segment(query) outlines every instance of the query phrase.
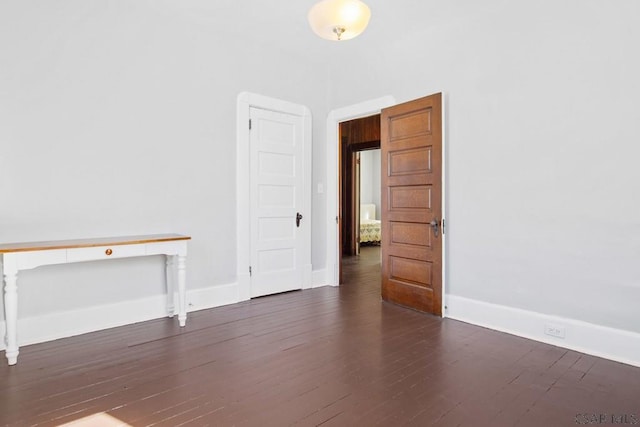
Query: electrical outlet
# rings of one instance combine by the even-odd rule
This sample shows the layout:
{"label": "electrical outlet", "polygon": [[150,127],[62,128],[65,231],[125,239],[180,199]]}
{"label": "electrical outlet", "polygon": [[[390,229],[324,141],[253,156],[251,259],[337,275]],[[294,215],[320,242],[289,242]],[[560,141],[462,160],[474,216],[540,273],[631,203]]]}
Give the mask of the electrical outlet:
{"label": "electrical outlet", "polygon": [[564,339],[565,337],[565,327],[561,325],[553,324],[545,324],[544,334]]}

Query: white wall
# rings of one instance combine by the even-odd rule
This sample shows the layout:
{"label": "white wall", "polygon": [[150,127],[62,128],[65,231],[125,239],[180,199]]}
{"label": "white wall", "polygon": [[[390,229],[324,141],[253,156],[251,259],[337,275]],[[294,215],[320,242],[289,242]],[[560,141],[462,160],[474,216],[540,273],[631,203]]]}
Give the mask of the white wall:
{"label": "white wall", "polygon": [[[325,195],[315,191],[326,179],[325,119],[327,111],[390,94],[401,102],[443,90],[448,104],[448,270],[450,295],[640,332],[640,202],[640,111],[635,104],[640,97],[640,61],[638,54],[640,2],[590,0],[511,2],[505,0],[403,3],[369,0],[374,15],[367,33],[348,43],[329,43],[297,29],[307,23],[286,16],[303,16],[311,3],[297,2],[273,12],[279,23],[291,22],[295,36],[280,37],[289,25],[277,25],[260,15],[264,2],[169,2],[83,1],[31,2],[5,0],[0,6],[0,242],[175,231],[192,235],[188,269],[189,288],[198,289],[235,282],[235,105],[238,92],[248,91],[308,105],[314,115],[312,260],[315,270],[325,267]],[[20,277],[20,318],[161,294],[161,261],[155,258],[36,269]],[[298,51],[286,46],[297,39]]]}
{"label": "white wall", "polygon": [[[250,38],[230,37],[217,26],[191,13],[175,2],[67,1],[53,2],[4,1],[0,6],[0,189],[0,242],[171,232],[190,234],[187,282],[190,290],[235,282],[235,210],[236,96],[244,90],[307,105],[320,119],[314,122],[314,139],[324,140],[327,71],[325,66],[282,50],[275,44],[260,43],[260,33]],[[40,268],[20,274],[19,318],[162,294],[162,260],[154,258]],[[314,219],[314,235],[324,236],[323,219]],[[319,212],[325,210],[321,195],[314,195],[320,202]],[[322,262],[324,247],[313,255]]]}
{"label": "white wall", "polygon": [[381,149],[370,151],[371,155],[371,160],[373,165],[372,170],[372,188],[373,186],[372,195],[372,201],[376,206],[376,218],[379,219],[381,218]]}
{"label": "white wall", "polygon": [[360,152],[361,159],[360,166],[361,180],[360,178],[361,188],[360,196],[362,204],[376,204],[376,218],[380,218],[381,175],[380,177],[381,162],[380,151],[378,148],[377,150],[369,150]]}
{"label": "white wall", "polygon": [[389,94],[403,101],[442,91],[447,101],[448,161],[448,288],[451,295],[633,331],[640,332],[640,172],[640,109],[636,105],[640,95],[640,56],[636,54],[640,37],[640,3],[633,0],[616,1],[512,2],[494,0],[486,2],[413,3],[413,13],[425,17],[424,26],[403,32],[401,22],[385,15],[389,33],[394,34],[373,49],[351,49],[332,64],[331,106],[336,108]]}
{"label": "white wall", "polygon": [[368,204],[372,203],[372,188],[373,184],[372,179],[372,170],[373,166],[371,163],[370,152],[364,151],[360,153],[360,204]]}

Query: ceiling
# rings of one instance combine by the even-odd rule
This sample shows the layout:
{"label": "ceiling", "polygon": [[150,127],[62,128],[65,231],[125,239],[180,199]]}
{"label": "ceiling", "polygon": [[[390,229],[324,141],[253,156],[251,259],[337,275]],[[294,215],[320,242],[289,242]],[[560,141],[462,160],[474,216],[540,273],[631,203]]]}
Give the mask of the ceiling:
{"label": "ceiling", "polygon": [[[276,46],[282,51],[314,61],[323,62],[330,58],[342,55],[349,55],[362,50],[378,50],[388,42],[435,26],[451,20],[464,18],[459,13],[460,6],[451,6],[447,3],[433,0],[404,0],[400,2],[385,0],[365,0],[372,12],[370,23],[366,31],[356,39],[342,42],[334,42],[321,39],[312,32],[307,22],[307,13],[316,0],[279,0],[270,2],[262,0],[157,0],[149,3],[158,11],[209,26],[210,31],[218,32],[232,43],[234,39],[248,40],[268,46]],[[463,10],[470,13],[484,9],[476,4],[480,2],[464,1],[469,4]]]}

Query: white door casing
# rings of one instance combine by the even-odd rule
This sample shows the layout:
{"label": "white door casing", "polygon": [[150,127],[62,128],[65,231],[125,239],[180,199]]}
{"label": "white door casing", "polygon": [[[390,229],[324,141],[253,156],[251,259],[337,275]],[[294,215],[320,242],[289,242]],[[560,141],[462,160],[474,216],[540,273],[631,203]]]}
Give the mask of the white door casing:
{"label": "white door casing", "polygon": [[[311,116],[308,107],[251,93],[243,92],[238,96],[237,125],[237,250],[238,300],[246,300],[252,297],[291,290],[311,288]],[[303,216],[300,227],[296,227],[296,216],[298,212]]]}

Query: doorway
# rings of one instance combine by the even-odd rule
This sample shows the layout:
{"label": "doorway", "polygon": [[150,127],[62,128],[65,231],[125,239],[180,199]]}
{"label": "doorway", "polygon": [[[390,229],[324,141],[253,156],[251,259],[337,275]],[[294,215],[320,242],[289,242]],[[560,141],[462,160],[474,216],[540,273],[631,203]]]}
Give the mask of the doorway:
{"label": "doorway", "polygon": [[395,98],[391,96],[385,96],[338,109],[332,110],[327,117],[326,126],[327,139],[326,184],[327,191],[326,200],[326,260],[325,283],[332,286],[339,286],[341,248],[340,229],[340,212],[339,169],[340,149],[339,126],[341,122],[380,113],[383,108],[396,104]]}
{"label": "doorway", "polygon": [[[339,124],[340,144],[340,193],[341,241],[342,255],[346,256],[358,254],[360,239],[360,229],[361,207],[362,201],[372,205],[374,199],[378,201],[377,207],[372,211],[380,213],[380,186],[379,161],[377,166],[378,172],[377,194],[373,197],[373,170],[374,150],[378,153],[377,157],[379,160],[380,140],[380,113],[366,117],[343,122]],[[365,188],[365,200],[361,199],[363,184]],[[363,180],[362,170],[364,165],[366,175]],[[365,209],[361,214],[372,214]]]}
{"label": "doorway", "polygon": [[[442,93],[426,97],[397,105],[392,97],[381,98],[330,112],[327,122],[327,187],[329,191],[327,199],[327,211],[329,219],[327,230],[327,282],[334,286],[340,284],[340,260],[343,252],[341,218],[344,213],[339,207],[343,196],[340,192],[342,148],[339,127],[343,121],[382,111],[384,116],[380,132],[387,138],[383,141],[382,164],[382,240],[388,244],[382,251],[383,299],[438,315],[444,315],[444,296],[446,266],[444,260],[445,246],[444,229],[445,220],[444,199],[444,110]],[[353,228],[353,220],[348,222]]]}

